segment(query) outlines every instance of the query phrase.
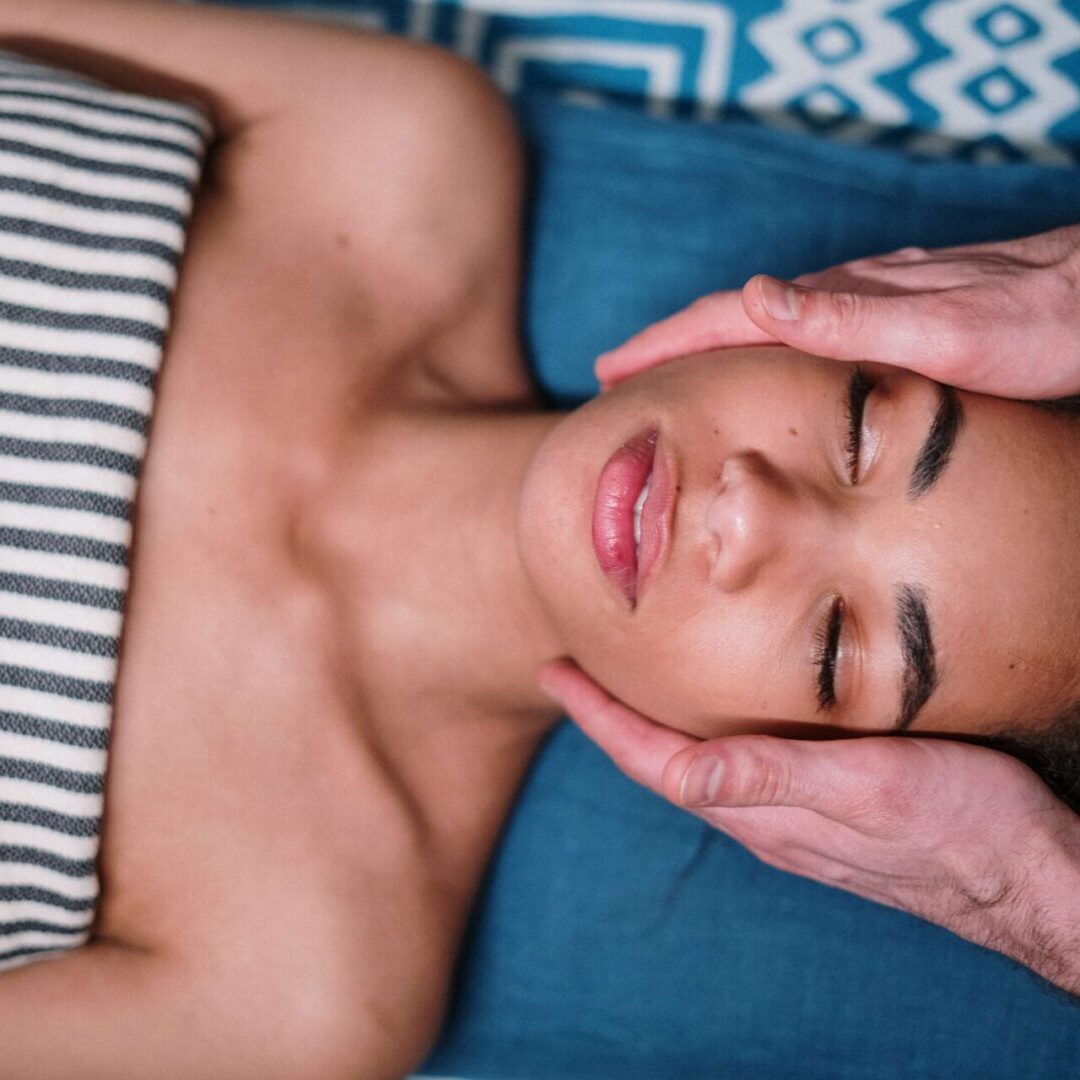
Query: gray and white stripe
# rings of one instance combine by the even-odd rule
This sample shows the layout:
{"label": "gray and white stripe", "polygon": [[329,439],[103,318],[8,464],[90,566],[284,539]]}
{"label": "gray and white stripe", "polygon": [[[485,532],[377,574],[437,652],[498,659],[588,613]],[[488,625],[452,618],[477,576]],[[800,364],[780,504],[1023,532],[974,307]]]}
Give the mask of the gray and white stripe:
{"label": "gray and white stripe", "polygon": [[84,77],[0,51],[0,971],[83,944],[90,936],[99,890],[96,870],[112,704],[127,584],[133,505],[192,201],[213,129],[199,107],[120,92]]}

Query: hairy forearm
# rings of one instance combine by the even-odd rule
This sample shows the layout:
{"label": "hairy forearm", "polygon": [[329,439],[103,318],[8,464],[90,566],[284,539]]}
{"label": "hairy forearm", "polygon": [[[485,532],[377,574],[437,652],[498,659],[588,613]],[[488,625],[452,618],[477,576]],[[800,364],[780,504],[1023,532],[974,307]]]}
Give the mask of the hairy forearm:
{"label": "hairy forearm", "polygon": [[132,92],[196,100],[205,107],[222,135],[231,135],[255,119],[275,114],[310,92],[313,73],[332,73],[337,65],[356,65],[355,43],[367,36],[359,32],[264,11],[185,4],[165,0],[0,0],[0,46],[64,65]]}
{"label": "hairy forearm", "polygon": [[1047,979],[1080,999],[1080,817],[1069,814],[1070,821],[1053,830],[1046,845],[1044,857],[1026,883],[1030,891],[1026,904],[1021,900],[1016,938],[1007,952],[1020,962],[1038,972]]}
{"label": "hairy forearm", "polygon": [[943,920],[964,937],[1007,955],[1080,1000],[1080,818],[1063,808],[1048,817],[1044,835],[1032,837],[1030,849],[1015,858],[1012,874],[982,898],[969,894],[964,898],[968,902],[955,920]]}

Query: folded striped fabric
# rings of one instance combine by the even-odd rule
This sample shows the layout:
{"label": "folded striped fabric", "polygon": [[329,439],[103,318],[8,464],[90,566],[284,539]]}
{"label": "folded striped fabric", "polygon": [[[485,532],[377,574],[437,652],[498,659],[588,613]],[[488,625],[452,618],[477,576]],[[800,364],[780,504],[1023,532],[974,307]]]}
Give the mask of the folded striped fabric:
{"label": "folded striped fabric", "polygon": [[80,945],[90,937],[99,890],[96,869],[114,685],[128,578],[132,512],[191,204],[212,131],[198,107],[120,92],[92,80],[0,51],[0,970]]}

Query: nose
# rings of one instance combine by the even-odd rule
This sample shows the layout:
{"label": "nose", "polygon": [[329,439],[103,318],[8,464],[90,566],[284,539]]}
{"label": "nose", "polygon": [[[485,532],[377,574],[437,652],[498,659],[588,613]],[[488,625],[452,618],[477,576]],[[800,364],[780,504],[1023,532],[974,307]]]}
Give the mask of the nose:
{"label": "nose", "polygon": [[706,513],[706,526],[716,555],[709,578],[723,591],[735,592],[748,586],[765,572],[787,575],[804,575],[809,561],[828,550],[828,509],[812,489],[784,474],[759,454],[751,451],[733,454],[724,461],[716,488],[711,496]]}

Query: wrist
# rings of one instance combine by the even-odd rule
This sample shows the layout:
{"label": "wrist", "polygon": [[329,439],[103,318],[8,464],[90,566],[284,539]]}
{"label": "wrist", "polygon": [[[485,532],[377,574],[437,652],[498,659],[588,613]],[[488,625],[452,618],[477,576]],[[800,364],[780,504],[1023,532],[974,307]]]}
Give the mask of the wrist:
{"label": "wrist", "polygon": [[1080,224],[1062,227],[1054,232],[1061,244],[1063,265],[1070,280],[1076,283],[1080,288]]}
{"label": "wrist", "polygon": [[1080,996],[1080,817],[1061,806],[1049,811],[1029,837],[1024,856],[1017,859],[1017,869],[1008,903],[1001,906],[993,940],[987,943],[1073,995]]}

